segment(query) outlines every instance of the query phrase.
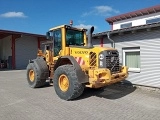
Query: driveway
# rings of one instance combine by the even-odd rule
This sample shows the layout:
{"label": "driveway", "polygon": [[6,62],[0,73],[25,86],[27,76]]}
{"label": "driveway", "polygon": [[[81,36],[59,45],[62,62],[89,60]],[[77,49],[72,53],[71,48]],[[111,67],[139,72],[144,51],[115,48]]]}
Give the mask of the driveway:
{"label": "driveway", "polygon": [[117,84],[109,86],[104,89],[97,90],[93,89],[86,89],[81,97],[76,100],[72,101],[65,101],[60,99],[56,94],[54,90],[53,86],[46,85],[45,87],[36,89],[31,89],[28,85],[25,74],[26,70],[17,70],[13,71],[0,71],[0,120],[76,120],[135,120],[160,120],[160,91],[153,91],[142,89],[136,88],[136,87]]}

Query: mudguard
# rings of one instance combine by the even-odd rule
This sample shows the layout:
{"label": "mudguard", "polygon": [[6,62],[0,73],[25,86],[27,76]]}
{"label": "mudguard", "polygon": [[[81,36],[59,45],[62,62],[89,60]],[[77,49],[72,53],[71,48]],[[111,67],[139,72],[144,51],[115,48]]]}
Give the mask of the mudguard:
{"label": "mudguard", "polygon": [[45,61],[42,57],[38,57],[35,59],[30,61],[30,63],[34,63],[34,65],[39,73],[40,73],[41,76],[38,76],[42,79],[47,79],[49,76],[49,72],[48,67]]}
{"label": "mudguard", "polygon": [[80,83],[85,83],[89,82],[89,78],[88,75],[85,74],[82,70],[80,66],[77,62],[73,56],[61,56],[63,57],[59,57],[54,67],[54,72],[60,65],[64,65],[60,63],[64,63],[61,61],[68,59],[75,68],[78,79]]}

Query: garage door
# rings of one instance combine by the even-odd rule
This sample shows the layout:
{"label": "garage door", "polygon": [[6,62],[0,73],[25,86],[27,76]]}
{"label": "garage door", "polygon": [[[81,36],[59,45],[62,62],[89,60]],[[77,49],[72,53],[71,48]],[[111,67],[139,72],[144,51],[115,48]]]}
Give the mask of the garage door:
{"label": "garage door", "polygon": [[15,46],[15,55],[16,69],[25,69],[28,64],[28,62],[31,58],[32,59],[36,58],[37,54],[38,45],[37,40],[35,37],[25,36],[24,37],[16,39]]}

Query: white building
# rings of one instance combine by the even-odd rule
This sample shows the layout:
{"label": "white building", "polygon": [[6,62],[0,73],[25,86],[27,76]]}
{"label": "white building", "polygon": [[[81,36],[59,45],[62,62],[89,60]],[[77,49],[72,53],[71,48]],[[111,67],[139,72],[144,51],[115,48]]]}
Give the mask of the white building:
{"label": "white building", "polygon": [[[112,25],[113,30],[100,33],[97,33],[93,35],[93,42],[95,46],[108,47],[109,47],[114,44],[116,49],[119,51],[120,61],[122,64],[129,67],[129,76],[126,80],[134,84],[142,85],[147,86],[156,87],[160,88],[160,5],[156,6],[132,12],[108,18],[105,20],[111,25]],[[112,39],[115,42],[111,42]],[[108,33],[109,37],[107,35]]]}
{"label": "white building", "polygon": [[112,30],[120,29],[136,26],[142,25],[149,24],[157,22],[160,22],[160,5],[159,5],[139,10],[127,13],[116,16],[111,17],[106,19],[107,22],[111,25],[112,25]]}

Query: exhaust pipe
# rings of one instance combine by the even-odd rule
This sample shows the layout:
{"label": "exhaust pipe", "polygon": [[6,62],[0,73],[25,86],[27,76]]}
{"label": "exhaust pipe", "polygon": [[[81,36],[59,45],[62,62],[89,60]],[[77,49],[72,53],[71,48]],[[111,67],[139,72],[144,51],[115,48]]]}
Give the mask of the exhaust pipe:
{"label": "exhaust pipe", "polygon": [[92,26],[89,31],[88,36],[88,47],[93,47],[92,40],[92,34],[94,30],[94,26]]}

